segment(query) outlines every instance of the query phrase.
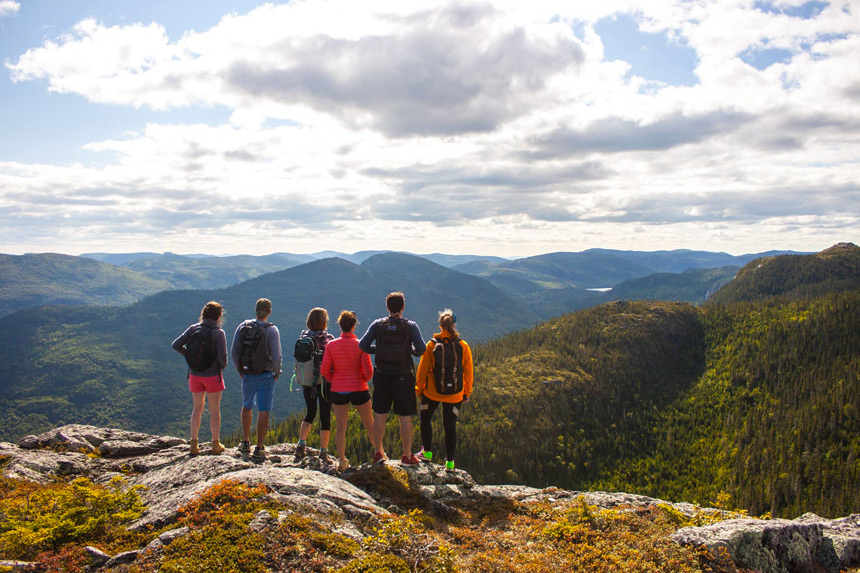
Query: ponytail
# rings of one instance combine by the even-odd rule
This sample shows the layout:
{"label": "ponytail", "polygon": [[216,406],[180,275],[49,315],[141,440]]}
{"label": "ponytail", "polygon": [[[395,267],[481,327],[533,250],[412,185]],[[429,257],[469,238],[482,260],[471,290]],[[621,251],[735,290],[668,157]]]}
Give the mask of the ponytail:
{"label": "ponytail", "polygon": [[451,309],[446,309],[439,312],[439,324],[442,329],[454,336],[459,336],[456,327],[456,316]]}

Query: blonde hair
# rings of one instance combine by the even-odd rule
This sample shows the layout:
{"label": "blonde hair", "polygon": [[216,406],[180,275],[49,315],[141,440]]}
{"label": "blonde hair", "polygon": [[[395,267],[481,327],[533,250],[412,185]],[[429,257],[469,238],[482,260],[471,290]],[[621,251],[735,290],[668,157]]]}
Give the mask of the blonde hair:
{"label": "blonde hair", "polygon": [[446,309],[439,312],[439,324],[442,329],[447,331],[453,335],[458,336],[458,332],[455,325],[456,321],[455,315],[451,309]]}
{"label": "blonde hair", "polygon": [[320,307],[316,307],[311,310],[307,316],[306,324],[309,330],[320,331],[327,329],[328,319],[328,314],[326,309]]}

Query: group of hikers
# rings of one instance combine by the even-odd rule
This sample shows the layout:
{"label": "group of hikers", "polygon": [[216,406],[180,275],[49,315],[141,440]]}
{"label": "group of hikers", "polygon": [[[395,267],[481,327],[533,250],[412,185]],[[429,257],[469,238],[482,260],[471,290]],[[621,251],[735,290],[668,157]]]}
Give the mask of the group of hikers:
{"label": "group of hikers", "polygon": [[[416,323],[403,317],[405,295],[395,291],[385,298],[388,315],[372,322],[360,340],[355,333],[358,322],[355,313],[344,309],[336,319],[342,333],[337,338],[327,331],[329,318],[326,308],[312,308],[307,316],[306,327],[295,342],[293,381],[299,381],[306,405],[306,414],[300,426],[295,455],[297,461],[307,454],[306,441],[318,413],[320,422],[320,459],[327,463],[332,409],[337,423],[335,442],[339,472],[350,467],[345,454],[347,423],[350,405],[357,411],[373,449],[372,463],[388,461],[383,445],[386,422],[392,408],[399,420],[402,466],[415,466],[433,459],[432,417],[441,404],[445,437],[445,468],[453,472],[457,441],[456,425],[463,403],[469,401],[474,379],[470,346],[458,336],[456,315],[449,309],[439,312],[439,332],[426,344]],[[241,322],[235,330],[229,354],[241,380],[242,398],[241,420],[242,440],[237,449],[244,455],[251,454],[250,437],[255,403],[257,409],[256,444],[251,458],[258,462],[266,459],[265,441],[276,383],[283,370],[279,328],[267,321],[272,311],[272,301],[262,298],[255,303],[256,318]],[[199,433],[204,407],[208,402],[212,437],[210,454],[220,454],[225,448],[220,442],[220,400],[225,387],[223,373],[228,361],[226,334],[222,328],[223,306],[211,300],[202,309],[199,322],[189,326],[171,345],[188,363],[188,383],[193,399],[190,447],[191,455],[199,454]],[[421,450],[413,454],[413,417],[420,408]],[[416,373],[413,356],[421,357]],[[367,383],[373,381],[372,397]]]}

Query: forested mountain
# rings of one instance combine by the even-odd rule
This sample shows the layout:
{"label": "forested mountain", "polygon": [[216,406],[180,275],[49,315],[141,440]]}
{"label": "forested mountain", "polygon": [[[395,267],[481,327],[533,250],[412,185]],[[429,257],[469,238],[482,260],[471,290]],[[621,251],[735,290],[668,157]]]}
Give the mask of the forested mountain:
{"label": "forested mountain", "polygon": [[[731,504],[757,514],[794,515],[809,511],[830,517],[860,511],[860,301],[860,288],[845,289],[860,273],[852,268],[856,246],[840,245],[815,255],[785,256],[749,263],[757,272],[753,286],[783,284],[782,290],[751,292],[743,302],[709,303],[700,307],[680,303],[616,301],[576,312],[474,347],[476,379],[472,402],[464,406],[458,433],[461,445],[457,463],[485,483],[503,482],[586,490],[600,489],[630,491],[662,498],[714,503],[722,491],[731,495]],[[357,456],[366,455],[367,446],[357,422],[350,430],[350,444]],[[295,439],[299,423],[294,418],[277,430],[280,439]],[[396,452],[396,434],[392,431],[386,446]]]}
{"label": "forested mountain", "polygon": [[170,283],[164,280],[151,278],[142,273],[89,259],[59,254],[0,255],[0,317],[20,309],[49,304],[88,305],[126,305],[147,295],[170,288]]}
{"label": "forested mountain", "polygon": [[[185,361],[168,346],[189,324],[195,322],[204,303],[214,299],[226,305],[225,327],[230,341],[237,323],[253,315],[254,303],[261,296],[273,300],[272,321],[280,327],[286,368],[293,367],[289,355],[311,307],[323,306],[331,312],[333,333],[340,334],[334,321],[342,308],[358,313],[360,334],[373,319],[386,314],[384,297],[393,290],[406,291],[406,316],[418,321],[426,338],[434,333],[439,310],[450,306],[458,313],[458,320],[476,341],[535,324],[537,320],[497,288],[479,278],[452,271],[421,258],[384,253],[359,266],[340,259],[327,259],[258,277],[226,289],[216,290],[160,292],[128,307],[45,307],[23,310],[0,320],[0,408],[5,414],[0,421],[0,439],[9,439],[71,421],[185,435],[189,406]],[[223,404],[225,433],[237,427],[239,403],[238,380],[231,365],[227,372],[228,389]],[[276,395],[274,415],[281,418],[296,410],[301,396],[286,391],[289,378],[286,374]]]}
{"label": "forested mountain", "polygon": [[819,253],[812,255],[776,256],[758,259],[743,267],[732,282],[715,294],[712,302],[733,302],[759,299],[771,296],[806,297],[832,292],[856,289],[860,288],[860,248],[851,243],[840,243]]}

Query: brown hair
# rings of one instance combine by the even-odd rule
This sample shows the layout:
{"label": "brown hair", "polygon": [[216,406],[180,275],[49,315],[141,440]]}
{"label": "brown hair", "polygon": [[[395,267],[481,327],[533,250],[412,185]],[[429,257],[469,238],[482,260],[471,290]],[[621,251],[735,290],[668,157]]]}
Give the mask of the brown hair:
{"label": "brown hair", "polygon": [[205,319],[211,319],[219,323],[223,314],[223,308],[221,304],[215,301],[210,301],[205,304],[201,312],[200,317],[201,322]]}
{"label": "brown hair", "polygon": [[338,318],[338,323],[340,327],[343,332],[349,332],[353,330],[357,324],[357,319],[355,313],[351,311],[346,310],[342,310]]}
{"label": "brown hair", "polygon": [[451,309],[446,309],[439,312],[439,324],[442,329],[449,332],[453,335],[458,336],[458,333],[455,325],[456,323],[456,317]]}
{"label": "brown hair", "polygon": [[401,292],[391,292],[386,298],[386,306],[388,310],[392,313],[397,313],[403,310],[405,303],[405,295]]}
{"label": "brown hair", "polygon": [[270,300],[265,298],[261,298],[257,300],[255,308],[257,318],[262,319],[268,316],[271,312],[272,304]]}
{"label": "brown hair", "polygon": [[306,323],[308,329],[315,331],[321,331],[327,329],[328,319],[328,314],[326,309],[319,307],[315,307],[308,313]]}

